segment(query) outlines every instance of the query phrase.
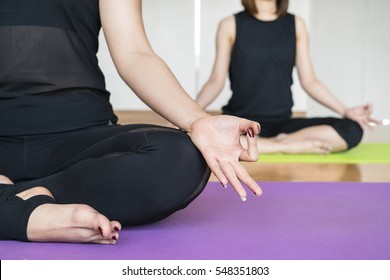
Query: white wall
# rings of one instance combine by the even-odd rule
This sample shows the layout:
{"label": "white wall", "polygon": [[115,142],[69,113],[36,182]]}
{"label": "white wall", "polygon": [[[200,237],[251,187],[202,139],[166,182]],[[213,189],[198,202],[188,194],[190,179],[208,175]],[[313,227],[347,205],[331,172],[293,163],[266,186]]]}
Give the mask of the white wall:
{"label": "white wall", "polygon": [[[194,25],[194,6],[192,0],[143,0],[143,14],[146,32],[153,48],[158,55],[164,59],[176,76],[181,84],[187,89],[193,89],[195,81],[194,76],[195,69],[194,60],[194,37],[193,33]],[[102,68],[106,78],[107,89],[111,92],[111,101],[115,110],[146,110],[148,108],[127,86],[119,77],[111,60],[103,34],[100,35],[100,47],[98,55],[100,67]]]}
{"label": "white wall", "polygon": [[[202,0],[201,27],[201,38],[200,69],[199,89],[208,79],[214,63],[215,55],[215,37],[217,30],[218,24],[221,19],[231,15],[243,9],[240,0]],[[223,90],[217,98],[207,109],[212,110],[220,110],[222,106],[226,104],[231,95],[229,80],[227,79]]]}
{"label": "white wall", "polygon": [[[324,82],[333,93],[347,105],[352,106],[370,102],[374,105],[374,116],[380,118],[389,118],[390,90],[389,76],[390,68],[390,0],[345,0],[341,1],[335,0],[312,0],[312,11],[311,15],[313,62],[319,78]],[[308,101],[308,115],[333,115],[333,113],[312,101]]]}

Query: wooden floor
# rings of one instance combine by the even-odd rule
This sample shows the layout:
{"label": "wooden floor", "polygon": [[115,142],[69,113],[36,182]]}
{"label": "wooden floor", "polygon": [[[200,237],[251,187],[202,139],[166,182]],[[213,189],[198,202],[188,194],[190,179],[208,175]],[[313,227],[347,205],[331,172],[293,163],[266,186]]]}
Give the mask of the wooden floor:
{"label": "wooden floor", "polygon": [[[244,167],[248,170],[249,174],[257,181],[284,181],[307,182],[390,182],[390,164],[344,164],[322,163],[263,163],[259,162],[253,163],[249,163],[243,162]],[[118,111],[116,113],[119,118],[119,123],[123,124],[138,123],[148,123],[162,125],[167,124],[167,121],[153,112],[149,111]],[[389,138],[383,138],[385,134],[381,129],[381,134],[375,135],[371,133],[370,137],[378,142],[387,142]],[[211,181],[216,181],[216,179],[212,174]],[[387,130],[385,137],[388,137]],[[216,114],[219,112],[210,112]]]}

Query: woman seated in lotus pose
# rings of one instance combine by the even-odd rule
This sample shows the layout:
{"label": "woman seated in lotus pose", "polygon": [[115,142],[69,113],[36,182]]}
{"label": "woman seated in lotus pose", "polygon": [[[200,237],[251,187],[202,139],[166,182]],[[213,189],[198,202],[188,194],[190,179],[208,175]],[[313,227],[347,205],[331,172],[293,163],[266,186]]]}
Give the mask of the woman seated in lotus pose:
{"label": "woman seated in lotus pose", "polygon": [[[211,75],[196,98],[197,103],[204,109],[221,93],[228,71],[232,90],[232,96],[227,105],[222,108],[224,114],[237,116],[254,120],[261,123],[262,129],[257,141],[259,153],[318,153],[323,154],[348,150],[358,145],[362,138],[363,128],[367,127],[372,120],[370,116],[372,112],[372,105],[364,105],[348,108],[344,105],[316,78],[309,55],[308,36],[304,21],[300,17],[287,13],[288,0],[241,0],[245,10],[222,20],[219,25],[217,36],[216,58]],[[291,90],[292,80],[292,70],[296,65],[301,84],[306,92],[315,100],[344,117],[342,118],[292,118],[292,109],[293,103]]]}
{"label": "woman seated in lotus pose", "polygon": [[[89,242],[115,245],[122,227],[158,221],[185,207],[202,192],[212,170],[223,185],[230,183],[242,200],[246,200],[246,192],[241,182],[257,195],[261,195],[261,189],[240,164],[238,160],[253,161],[257,159],[256,135],[261,130],[258,123],[237,117],[208,115],[188,96],[165,64],[153,51],[144,32],[140,0],[84,0],[52,1],[36,0],[32,5],[30,0],[2,0],[0,6],[0,174],[0,232],[0,238],[26,241]],[[146,104],[182,130],[150,125],[119,125],[109,102],[109,93],[106,89],[103,75],[97,64],[98,35],[102,26],[111,54],[121,77]],[[240,144],[239,135],[247,134],[246,149]]]}

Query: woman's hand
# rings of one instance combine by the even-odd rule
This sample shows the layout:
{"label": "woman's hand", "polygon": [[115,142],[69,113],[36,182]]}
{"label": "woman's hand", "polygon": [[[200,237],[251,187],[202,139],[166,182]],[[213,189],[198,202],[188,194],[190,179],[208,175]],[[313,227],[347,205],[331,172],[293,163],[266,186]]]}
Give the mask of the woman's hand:
{"label": "woman's hand", "polygon": [[344,114],[345,117],[352,120],[356,122],[364,129],[369,127],[370,123],[379,124],[379,121],[376,120],[371,118],[372,110],[373,112],[372,106],[371,104],[367,104],[365,105],[361,105],[346,109],[345,113]]}
{"label": "woman's hand", "polygon": [[[209,116],[203,117],[197,120],[192,124],[190,134],[192,140],[204,157],[211,170],[220,181],[225,188],[229,182],[243,201],[246,201],[246,192],[240,182],[242,182],[256,195],[261,195],[262,191],[255,181],[249,175],[243,166],[239,162],[239,160],[246,161],[256,161],[258,157],[256,134],[260,133],[260,125],[255,122],[232,116],[221,115],[219,116]],[[240,135],[247,133],[248,149],[244,149],[240,143]]]}

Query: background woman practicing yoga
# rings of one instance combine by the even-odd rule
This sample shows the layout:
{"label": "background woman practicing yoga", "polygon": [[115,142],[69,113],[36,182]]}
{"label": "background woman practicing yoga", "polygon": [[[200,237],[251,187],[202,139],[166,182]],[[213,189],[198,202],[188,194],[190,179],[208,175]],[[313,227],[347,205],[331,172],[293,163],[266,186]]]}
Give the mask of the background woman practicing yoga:
{"label": "background woman practicing yoga", "polygon": [[[313,69],[309,53],[308,34],[304,22],[300,17],[287,13],[288,5],[288,0],[241,0],[245,10],[234,15],[223,19],[220,23],[217,34],[217,50],[214,66],[210,77],[198,95],[196,100],[201,107],[205,108],[218,96],[222,89],[228,72],[231,84],[232,96],[227,105],[222,108],[224,114],[242,117],[254,120],[260,123],[262,127],[260,137],[257,137],[259,153],[324,153],[342,151],[349,149],[357,145],[361,141],[363,130],[371,121],[372,108],[370,104],[348,108],[337,99],[317,78]],[[292,80],[292,70],[296,65],[301,84],[306,92],[314,99],[344,117],[342,118],[292,118],[292,109],[293,103],[291,90]]]}

